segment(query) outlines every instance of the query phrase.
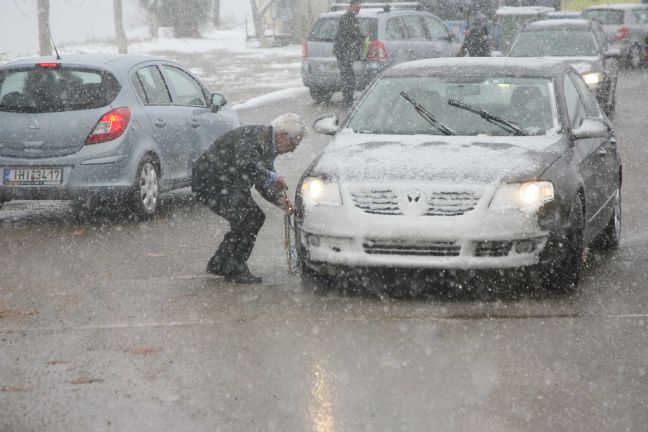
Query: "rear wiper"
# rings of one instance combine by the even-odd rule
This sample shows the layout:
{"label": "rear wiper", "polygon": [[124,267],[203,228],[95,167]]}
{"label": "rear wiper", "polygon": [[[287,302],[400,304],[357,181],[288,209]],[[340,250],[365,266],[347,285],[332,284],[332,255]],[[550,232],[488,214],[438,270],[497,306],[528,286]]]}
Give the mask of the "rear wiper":
{"label": "rear wiper", "polygon": [[419,115],[420,115],[427,121],[444,135],[456,135],[455,131],[446,125],[438,121],[429,111],[403,91],[399,94],[410,103],[412,104]]}
{"label": "rear wiper", "polygon": [[484,119],[489,122],[496,125],[510,133],[517,136],[527,136],[528,134],[521,126],[514,122],[507,120],[483,110],[463,103],[453,99],[449,99],[448,104],[452,106],[472,112],[479,115]]}

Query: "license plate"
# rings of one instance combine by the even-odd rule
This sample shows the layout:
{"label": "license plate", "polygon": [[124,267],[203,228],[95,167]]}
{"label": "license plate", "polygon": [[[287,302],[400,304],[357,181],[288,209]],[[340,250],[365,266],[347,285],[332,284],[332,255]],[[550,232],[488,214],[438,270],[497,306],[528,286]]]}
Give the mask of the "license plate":
{"label": "license plate", "polygon": [[329,73],[338,72],[338,69],[337,64],[331,63],[321,63],[318,68],[320,72],[327,72]]}
{"label": "license plate", "polygon": [[62,184],[63,176],[63,168],[38,168],[17,167],[13,168],[4,168],[3,183],[6,186],[34,186],[57,185]]}

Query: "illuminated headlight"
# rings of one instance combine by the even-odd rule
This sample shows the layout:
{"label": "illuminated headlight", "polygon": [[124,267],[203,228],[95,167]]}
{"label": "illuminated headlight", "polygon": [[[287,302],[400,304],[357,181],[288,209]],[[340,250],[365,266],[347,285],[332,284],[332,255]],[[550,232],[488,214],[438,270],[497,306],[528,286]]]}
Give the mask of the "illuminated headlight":
{"label": "illuminated headlight", "polygon": [[339,188],[337,182],[328,181],[315,177],[307,177],[302,184],[302,193],[304,204],[308,207],[312,207],[320,205],[337,206],[341,206],[342,202]]}
{"label": "illuminated headlight", "polygon": [[582,76],[587,85],[595,85],[600,83],[603,79],[603,75],[600,73],[589,73]]}
{"label": "illuminated headlight", "polygon": [[554,199],[554,189],[552,183],[545,181],[533,181],[535,182],[515,183],[503,185],[498,189],[490,205],[490,209],[498,209],[515,208],[532,211],[538,209],[541,205]]}

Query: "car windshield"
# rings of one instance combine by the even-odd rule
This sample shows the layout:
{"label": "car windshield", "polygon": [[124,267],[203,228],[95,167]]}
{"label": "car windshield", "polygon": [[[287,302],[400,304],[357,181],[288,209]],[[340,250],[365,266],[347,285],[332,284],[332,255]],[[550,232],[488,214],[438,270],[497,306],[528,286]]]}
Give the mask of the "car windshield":
{"label": "car windshield", "polygon": [[598,54],[595,39],[591,31],[581,30],[555,29],[557,30],[526,31],[519,34],[514,43],[509,53],[509,56],[516,57],[531,57],[554,56],[562,57],[595,56]]}
{"label": "car windshield", "polygon": [[528,134],[543,134],[557,125],[557,119],[552,79],[546,78],[533,78],[478,76],[469,77],[429,76],[427,77],[387,77],[380,79],[352,115],[347,127],[357,132],[383,134],[426,134],[437,135],[441,133],[416,112],[416,108],[399,94],[404,91],[419,103],[439,121],[460,135],[509,135],[507,131],[474,113],[448,104],[448,100],[455,100],[516,123]]}
{"label": "car windshield", "polygon": [[50,67],[35,67],[0,71],[0,111],[38,113],[58,112],[100,108],[108,105],[115,99],[121,88],[116,79],[110,73],[95,70],[61,67]]}
{"label": "car windshield", "polygon": [[[336,16],[332,17],[325,17],[318,20],[308,38],[309,41],[318,42],[333,42],[337,31],[339,21],[342,16]],[[359,17],[358,19],[360,28],[363,33],[368,33],[371,39],[378,39],[377,30],[378,24],[376,18]]]}
{"label": "car windshield", "polygon": [[600,9],[592,9],[583,11],[581,16],[585,19],[598,21],[601,25],[622,25],[624,22],[624,13],[622,10]]}

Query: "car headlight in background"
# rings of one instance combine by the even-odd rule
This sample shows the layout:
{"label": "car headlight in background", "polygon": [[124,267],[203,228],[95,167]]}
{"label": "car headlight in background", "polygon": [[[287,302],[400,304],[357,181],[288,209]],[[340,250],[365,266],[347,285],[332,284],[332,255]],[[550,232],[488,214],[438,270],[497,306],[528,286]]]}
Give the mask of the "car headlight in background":
{"label": "car headlight in background", "polygon": [[504,184],[496,192],[490,204],[490,209],[498,209],[515,208],[532,211],[537,210],[541,205],[554,199],[554,192],[553,183],[546,181],[530,181],[532,182]]}
{"label": "car headlight in background", "polygon": [[328,181],[317,177],[307,177],[303,182],[301,190],[304,203],[307,207],[310,206],[326,205],[333,206],[341,206],[342,202],[339,187],[337,183],[332,181]]}
{"label": "car headlight in background", "polygon": [[582,77],[586,83],[586,84],[590,85],[594,85],[598,84],[603,81],[603,74],[599,73],[590,73],[582,75]]}

